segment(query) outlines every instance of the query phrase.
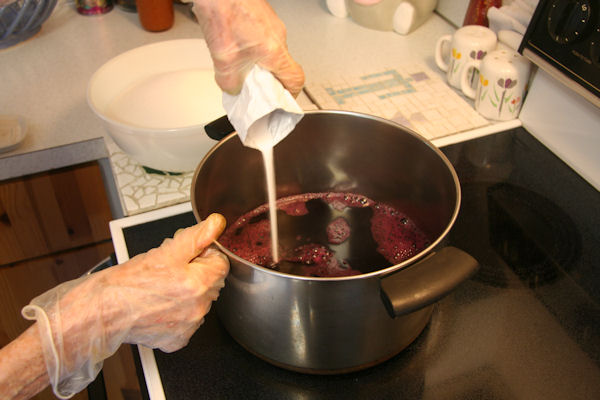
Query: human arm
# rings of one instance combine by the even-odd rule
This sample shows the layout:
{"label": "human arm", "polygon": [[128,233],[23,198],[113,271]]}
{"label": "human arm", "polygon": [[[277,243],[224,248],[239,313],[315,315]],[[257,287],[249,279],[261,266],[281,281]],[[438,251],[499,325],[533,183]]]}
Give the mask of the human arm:
{"label": "human arm", "polygon": [[160,247],[135,257],[125,263],[74,281],[67,282],[35,299],[23,310],[38,321],[14,341],[0,350],[0,397],[8,399],[29,398],[51,383],[56,393],[66,398],[84,388],[96,375],[105,359],[114,353],[122,343],[140,344],[170,352],[185,346],[202,321],[223,284],[229,265],[226,256],[209,246],[226,227],[223,216],[213,214],[201,223],[177,233],[174,238],[165,240]]}
{"label": "human arm", "polygon": [[41,343],[36,324],[34,324],[25,331],[16,339],[7,345],[0,349],[0,398],[13,400],[28,399],[41,391],[49,384],[49,380],[44,359]]}
{"label": "human arm", "polygon": [[304,73],[301,67],[289,54],[286,41],[286,28],[266,0],[194,0],[193,8],[202,29],[213,60],[217,84],[225,91],[233,95],[240,92],[245,77],[255,63],[271,72],[293,96],[297,96],[301,90],[304,83]]}

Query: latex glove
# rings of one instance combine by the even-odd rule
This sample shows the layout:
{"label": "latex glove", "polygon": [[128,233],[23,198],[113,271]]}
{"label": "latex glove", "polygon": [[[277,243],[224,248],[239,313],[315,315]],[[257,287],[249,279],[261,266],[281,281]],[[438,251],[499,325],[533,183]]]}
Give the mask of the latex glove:
{"label": "latex glove", "polygon": [[94,379],[101,367],[103,360],[116,352],[121,343],[141,344],[168,352],[175,351],[186,345],[192,335],[201,324],[213,301],[217,299],[219,290],[223,287],[229,264],[227,258],[217,250],[209,246],[221,233],[225,226],[225,219],[216,213],[199,224],[176,233],[173,239],[167,239],[157,248],[133,258],[125,263],[73,281],[67,282],[34,299],[23,311],[25,318],[37,320],[49,378],[56,395],[61,398],[68,398],[83,389]]}
{"label": "latex glove", "polygon": [[193,10],[200,24],[214,63],[216,83],[226,92],[234,96],[240,92],[246,75],[255,63],[271,72],[293,96],[297,96],[301,90],[304,83],[304,73],[300,65],[293,60],[288,51],[286,41],[286,28],[266,0],[194,0]]}

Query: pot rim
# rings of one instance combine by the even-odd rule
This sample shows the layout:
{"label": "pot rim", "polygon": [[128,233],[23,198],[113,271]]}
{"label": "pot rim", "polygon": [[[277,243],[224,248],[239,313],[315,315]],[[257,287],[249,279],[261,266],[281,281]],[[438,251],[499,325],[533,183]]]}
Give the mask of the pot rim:
{"label": "pot rim", "polygon": [[[400,128],[409,134],[425,143],[429,148],[435,152],[446,165],[452,177],[456,191],[456,202],[452,215],[443,231],[430,245],[414,256],[398,264],[366,273],[357,275],[337,277],[319,277],[295,275],[278,271],[252,263],[240,257],[226,248],[217,240],[213,242],[227,257],[245,265],[272,275],[284,278],[306,281],[335,282],[370,278],[388,275],[405,268],[428,255],[446,236],[456,221],[460,209],[461,199],[461,187],[456,171],[446,156],[432,142],[410,129],[393,121],[372,115],[352,111],[336,110],[308,110],[304,114],[335,114],[355,116],[370,119]],[[200,171],[208,159],[227,141],[237,136],[237,132],[233,132],[215,144],[206,154],[197,166],[192,179],[191,190],[191,203],[194,215],[197,221],[202,221],[196,206],[195,185]]]}

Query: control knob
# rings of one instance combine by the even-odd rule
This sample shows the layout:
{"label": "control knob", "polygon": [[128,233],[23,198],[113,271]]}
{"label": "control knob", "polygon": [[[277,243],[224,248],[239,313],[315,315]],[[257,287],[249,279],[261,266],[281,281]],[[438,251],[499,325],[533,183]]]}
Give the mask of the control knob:
{"label": "control knob", "polygon": [[592,11],[592,0],[554,0],[550,8],[548,15],[547,24],[548,32],[554,41],[561,44],[567,44],[575,42],[583,37],[593,24]]}

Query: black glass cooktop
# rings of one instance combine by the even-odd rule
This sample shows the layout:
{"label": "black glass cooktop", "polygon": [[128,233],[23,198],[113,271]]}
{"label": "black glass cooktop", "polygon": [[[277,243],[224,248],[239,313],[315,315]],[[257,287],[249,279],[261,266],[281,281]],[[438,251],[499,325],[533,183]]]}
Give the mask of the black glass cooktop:
{"label": "black glass cooktop", "polygon": [[[460,215],[446,241],[472,254],[482,264],[478,272],[435,306],[430,323],[420,336],[404,351],[383,364],[355,373],[333,376],[311,376],[288,371],[271,365],[248,353],[229,336],[214,313],[210,313],[187,347],[172,354],[154,352],[167,399],[330,399],[334,398],[397,399],[401,398],[448,399],[600,399],[600,194],[524,130],[520,128],[446,147],[442,149],[456,168],[463,192]],[[181,215],[124,229],[129,254],[133,255],[156,246],[178,228],[194,224],[193,214]]]}

